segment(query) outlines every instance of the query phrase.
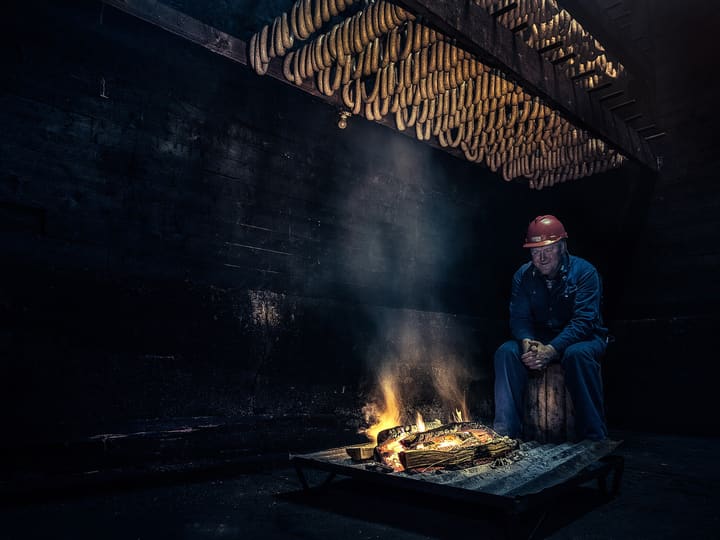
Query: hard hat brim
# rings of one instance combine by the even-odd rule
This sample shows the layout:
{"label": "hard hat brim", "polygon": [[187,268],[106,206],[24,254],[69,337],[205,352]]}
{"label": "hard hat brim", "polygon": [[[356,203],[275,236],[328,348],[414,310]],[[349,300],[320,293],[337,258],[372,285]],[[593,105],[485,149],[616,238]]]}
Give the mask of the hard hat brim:
{"label": "hard hat brim", "polygon": [[563,239],[564,237],[559,238],[544,240],[537,242],[527,242],[523,244],[523,248],[543,247],[549,245],[556,243]]}

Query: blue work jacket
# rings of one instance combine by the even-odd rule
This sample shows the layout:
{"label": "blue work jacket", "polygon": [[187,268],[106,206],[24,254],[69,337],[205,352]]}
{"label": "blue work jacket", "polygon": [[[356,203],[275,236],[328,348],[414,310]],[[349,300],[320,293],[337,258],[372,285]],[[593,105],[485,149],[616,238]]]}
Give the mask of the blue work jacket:
{"label": "blue work jacket", "polygon": [[580,257],[565,255],[553,288],[549,290],[546,280],[538,270],[529,262],[520,267],[513,277],[510,311],[510,319],[511,331],[515,339],[520,340],[527,338],[534,339],[553,346],[561,356],[571,344],[598,338],[605,343],[608,331],[603,324],[601,312],[602,284],[599,274],[593,265]]}

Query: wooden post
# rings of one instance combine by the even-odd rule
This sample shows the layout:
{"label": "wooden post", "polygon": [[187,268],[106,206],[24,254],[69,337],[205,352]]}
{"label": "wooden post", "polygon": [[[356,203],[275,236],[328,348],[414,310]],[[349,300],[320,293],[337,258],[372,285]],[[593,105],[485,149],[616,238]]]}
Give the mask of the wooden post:
{"label": "wooden post", "polygon": [[570,395],[564,384],[564,370],[560,364],[554,363],[542,372],[531,372],[526,393],[526,399],[524,423],[524,440],[535,440],[542,443],[558,443],[574,439],[574,412]]}

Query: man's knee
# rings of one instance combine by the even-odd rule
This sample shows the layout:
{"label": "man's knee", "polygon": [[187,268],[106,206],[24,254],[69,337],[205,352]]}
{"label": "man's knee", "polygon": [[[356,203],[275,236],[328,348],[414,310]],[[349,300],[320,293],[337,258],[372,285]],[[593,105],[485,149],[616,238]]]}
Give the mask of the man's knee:
{"label": "man's knee", "polygon": [[494,358],[495,366],[507,364],[509,362],[519,361],[520,357],[520,345],[515,341],[510,340],[504,343],[496,350]]}
{"label": "man's knee", "polygon": [[566,371],[584,371],[590,368],[598,367],[602,353],[595,345],[590,342],[581,342],[569,346],[565,351],[562,358],[561,363],[563,367]]}

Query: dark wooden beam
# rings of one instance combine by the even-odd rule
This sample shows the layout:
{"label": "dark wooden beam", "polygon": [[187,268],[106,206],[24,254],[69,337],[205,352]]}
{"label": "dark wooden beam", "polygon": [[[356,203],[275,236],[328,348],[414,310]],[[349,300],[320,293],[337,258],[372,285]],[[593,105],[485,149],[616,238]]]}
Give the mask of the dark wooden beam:
{"label": "dark wooden beam", "polygon": [[[428,0],[400,0],[408,9],[426,18],[429,23],[450,36],[456,37],[463,46],[489,64],[500,68],[529,92],[540,96],[561,112],[573,123],[602,139],[628,157],[656,170],[656,160],[646,142],[620,118],[592,99],[586,91],[576,87],[566,76],[509,30],[496,23],[492,16],[474,4],[458,0],[435,2]],[[105,3],[157,26],[243,65],[247,65],[247,47],[245,42],[155,0],[101,0]],[[275,58],[270,64],[267,75],[288,84],[292,85],[340,110],[344,108],[340,95],[326,96],[317,89],[312,79],[307,79],[300,87],[286,80],[282,73],[282,59]],[[423,142],[457,156],[464,156],[460,150],[441,146],[433,139]],[[394,118],[388,116],[377,123],[396,129]],[[414,129],[400,132],[414,138]]]}
{"label": "dark wooden beam", "polygon": [[219,30],[155,0],[100,0],[104,3],[159,27],[165,30],[202,46],[233,61],[246,65],[247,61],[246,45],[244,41]]}
{"label": "dark wooden beam", "polygon": [[[104,3],[199,45],[232,61],[250,68],[247,53],[247,44],[242,40],[219,30],[155,0],[100,0]],[[338,110],[338,120],[340,111],[346,109],[339,94],[327,96],[318,90],[312,77],[305,80],[302,85],[297,85],[284,78],[282,67],[283,58],[273,58],[265,75],[292,86],[325,102]],[[375,123],[389,127],[415,140],[415,128],[409,128],[404,131],[398,131],[393,115],[388,115]],[[422,142],[455,156],[465,159],[463,152],[459,148],[442,147],[436,139],[432,138]],[[348,119],[349,124],[354,120]]]}
{"label": "dark wooden beam", "polygon": [[430,0],[397,0],[397,2],[424,19],[426,23],[457,40],[459,44],[488,64],[498,68],[532,94],[536,94],[567,117],[571,122],[611,145],[627,157],[631,158],[653,170],[657,170],[657,161],[648,144],[618,116],[593,99],[592,95],[577,86],[562,72],[508,29],[496,22],[494,18],[482,8],[467,0],[448,0],[441,2]]}

